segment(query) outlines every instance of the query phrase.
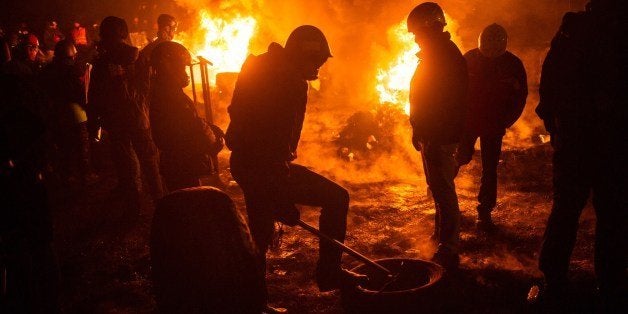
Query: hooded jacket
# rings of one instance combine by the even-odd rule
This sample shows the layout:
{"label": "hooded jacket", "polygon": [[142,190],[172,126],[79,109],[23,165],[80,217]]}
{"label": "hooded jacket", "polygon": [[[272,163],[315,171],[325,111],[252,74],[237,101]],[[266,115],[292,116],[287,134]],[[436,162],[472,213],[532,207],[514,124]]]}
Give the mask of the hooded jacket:
{"label": "hooded jacket", "polygon": [[102,117],[104,127],[110,130],[114,129],[121,130],[132,128],[149,129],[148,113],[139,96],[137,78],[135,74],[135,62],[138,57],[138,49],[121,42],[100,46],[99,53],[95,60],[91,75],[88,97],[88,115],[92,117]]}
{"label": "hooded jacket", "polygon": [[475,135],[505,135],[505,129],[513,125],[520,116],[525,106],[528,91],[526,73],[521,60],[511,53],[507,51],[501,56],[494,58],[486,58],[477,48],[467,52],[464,56],[467,62],[469,74],[469,87],[468,96],[469,110],[466,127],[467,131]]}
{"label": "hooded jacket", "polygon": [[419,53],[419,64],[412,79],[410,89],[410,121],[415,135],[422,141],[444,144],[458,143],[461,135],[467,110],[467,102],[468,74],[465,60],[457,47],[451,40],[449,32],[445,32],[430,41],[429,45],[425,45]]}
{"label": "hooded jacket", "polygon": [[306,81],[298,75],[288,61],[284,48],[276,43],[272,43],[269,47],[267,52],[258,56],[249,56],[243,65],[236,84],[231,104],[228,109],[231,121],[226,134],[226,144],[236,157],[258,162],[277,162],[290,161],[294,159],[302,128],[306,107],[308,86]]}

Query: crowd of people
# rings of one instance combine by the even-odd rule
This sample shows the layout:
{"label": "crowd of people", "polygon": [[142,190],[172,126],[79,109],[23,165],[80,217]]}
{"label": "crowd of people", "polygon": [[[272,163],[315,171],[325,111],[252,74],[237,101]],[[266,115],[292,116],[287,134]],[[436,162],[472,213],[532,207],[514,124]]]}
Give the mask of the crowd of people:
{"label": "crowd of people", "polygon": [[[186,68],[193,61],[188,49],[173,40],[179,23],[172,15],[162,14],[157,20],[157,38],[140,50],[129,43],[129,29],[124,19],[109,15],[98,25],[98,40],[94,43],[79,23],[67,39],[51,21],[41,39],[26,30],[15,41],[9,37],[0,39],[1,154],[2,197],[1,242],[15,257],[2,262],[9,273],[22,275],[23,280],[9,280],[2,306],[10,310],[55,311],[56,279],[50,215],[44,182],[52,173],[65,183],[87,184],[95,178],[90,165],[89,144],[106,133],[119,184],[116,190],[125,202],[127,221],[137,221],[142,212],[142,180],[155,203],[169,192],[200,185],[200,177],[211,174],[213,157],[226,145],[231,151],[230,172],[244,193],[249,228],[257,251],[261,274],[266,268],[265,254],[273,238],[275,220],[292,226],[300,223],[297,204],[321,207],[320,231],[339,241],[344,241],[350,195],[342,186],[295,162],[308,99],[308,81],[318,78],[318,71],[332,55],[325,34],[315,26],[304,25],[294,29],[283,46],[272,42],[265,53],[247,58],[240,72],[228,111],[231,119],[223,141],[222,132],[198,116],[192,100],[182,90],[190,83]],[[621,34],[627,15],[619,1],[592,0],[584,12],[566,14],[543,66],[538,113],[552,137],[554,153],[554,200],[538,263],[545,280],[534,300],[558,307],[567,297],[569,258],[575,242],[579,215],[592,191],[597,217],[595,268],[604,305],[609,312],[625,306],[627,238],[623,226],[627,222],[626,181],[626,96],[627,50]],[[436,205],[434,240],[438,248],[432,260],[454,274],[460,263],[460,211],[454,180],[460,168],[471,161],[477,138],[481,139],[482,171],[477,227],[488,232],[497,228],[490,217],[497,200],[497,168],[504,131],[515,123],[523,111],[528,91],[524,63],[507,49],[508,34],[502,25],[488,25],[479,36],[478,47],[463,55],[444,30],[447,20],[439,4],[425,1],[410,12],[406,25],[421,48],[420,63],[410,83],[412,145],[421,153],[426,180]],[[315,278],[321,292],[362,283],[369,278],[341,268],[341,249],[322,240]],[[268,306],[266,294],[253,312],[278,313],[286,311]]]}

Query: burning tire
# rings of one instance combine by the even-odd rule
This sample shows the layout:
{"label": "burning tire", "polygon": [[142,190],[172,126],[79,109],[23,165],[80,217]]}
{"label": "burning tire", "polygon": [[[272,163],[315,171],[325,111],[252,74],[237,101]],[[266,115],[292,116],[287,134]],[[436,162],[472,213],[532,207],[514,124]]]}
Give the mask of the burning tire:
{"label": "burning tire", "polygon": [[177,191],[166,196],[158,202],[153,220],[150,243],[151,247],[152,277],[157,304],[161,313],[259,313],[264,303],[263,275],[259,270],[250,233],[243,217],[238,213],[232,200],[224,193],[214,188],[204,187],[197,187]]}
{"label": "burning tire", "polygon": [[347,313],[408,313],[429,312],[438,308],[439,290],[440,283],[445,271],[440,265],[427,261],[415,259],[404,259],[390,258],[375,261],[390,270],[396,275],[392,278],[381,277],[378,271],[367,265],[361,265],[351,270],[369,276],[369,283],[364,286],[348,287],[342,290],[342,302]]}

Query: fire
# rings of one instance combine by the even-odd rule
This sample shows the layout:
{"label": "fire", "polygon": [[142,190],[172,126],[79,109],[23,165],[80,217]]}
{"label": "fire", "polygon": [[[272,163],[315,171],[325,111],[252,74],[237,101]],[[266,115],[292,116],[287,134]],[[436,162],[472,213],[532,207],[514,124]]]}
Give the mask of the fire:
{"label": "fire", "polygon": [[397,55],[382,68],[378,69],[376,89],[379,95],[379,101],[383,104],[392,104],[403,109],[406,114],[409,114],[410,105],[409,102],[409,89],[410,81],[415,71],[418,60],[416,56],[419,48],[414,41],[414,36],[407,31],[406,21],[402,22],[392,27],[388,32],[388,36],[395,51],[392,53]]}
{"label": "fire", "polygon": [[[390,54],[394,56],[391,61],[383,65],[378,69],[376,90],[378,94],[380,103],[396,106],[403,110],[408,116],[410,111],[409,96],[409,88],[412,77],[419,61],[416,55],[420,50],[414,40],[414,35],[407,31],[406,21],[405,20],[388,29],[388,38],[391,49]],[[447,14],[445,19],[449,22],[445,30],[452,34],[452,40],[462,49],[460,38],[455,36],[455,30],[457,30],[457,24]]]}
{"label": "fire", "polygon": [[199,46],[193,50],[195,55],[202,56],[214,64],[210,69],[210,78],[212,85],[215,85],[215,77],[217,73],[226,72],[238,72],[249,53],[249,44],[257,28],[257,22],[253,17],[237,15],[231,18],[226,18],[214,16],[207,10],[201,10],[199,14],[200,18],[200,23],[199,27],[203,37]]}

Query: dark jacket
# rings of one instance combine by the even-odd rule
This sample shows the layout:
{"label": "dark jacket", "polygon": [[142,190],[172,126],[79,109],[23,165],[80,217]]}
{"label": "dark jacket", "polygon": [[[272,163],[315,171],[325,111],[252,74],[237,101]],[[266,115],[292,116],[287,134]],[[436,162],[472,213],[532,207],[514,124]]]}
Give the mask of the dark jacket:
{"label": "dark jacket", "polygon": [[243,65],[236,84],[231,104],[228,109],[231,120],[226,136],[226,143],[236,157],[259,162],[280,162],[294,160],[302,128],[306,107],[308,86],[306,81],[298,76],[286,60],[284,48],[273,42],[269,47],[267,52],[258,56],[249,56]]}
{"label": "dark jacket", "polygon": [[165,41],[159,38],[145,46],[140,52],[136,64],[136,72],[139,92],[141,100],[146,108],[150,108],[149,101],[150,103],[150,78],[151,80],[150,71],[150,58],[153,50],[161,43]]}
{"label": "dark jacket", "polygon": [[564,17],[558,32],[552,41],[551,47],[543,64],[539,91],[540,101],[535,111],[545,123],[546,129],[554,135],[558,132],[567,137],[579,137],[584,132],[589,134],[593,123],[594,114],[592,88],[594,84],[594,78],[591,65],[593,43],[593,23],[591,15],[587,12],[580,12],[576,13],[567,13]]}
{"label": "dark jacket", "polygon": [[467,52],[464,56],[466,60],[469,74],[469,86],[468,97],[469,111],[466,125],[467,131],[475,135],[505,135],[505,129],[513,125],[520,116],[525,106],[528,91],[527,86],[527,76],[523,65],[520,59],[508,51],[499,57],[493,58],[486,58],[477,48]]}
{"label": "dark jacket", "polygon": [[466,62],[458,48],[450,39],[449,33],[445,32],[440,37],[433,39],[429,46],[422,47],[419,57],[420,62],[412,79],[410,89],[410,121],[416,136],[421,140],[441,144],[449,144],[458,142],[463,129],[464,119],[467,109],[466,101],[468,84],[468,78]]}
{"label": "dark jacket", "polygon": [[212,170],[209,156],[216,154],[222,148],[222,144],[218,142],[210,126],[198,115],[191,99],[185,94],[181,88],[170,84],[163,84],[156,80],[151,91],[151,101],[150,119],[152,132],[155,143],[165,158],[178,160],[179,164],[187,165],[185,170],[198,175],[209,174]]}
{"label": "dark jacket", "polygon": [[54,120],[54,125],[59,126],[70,126],[76,124],[74,109],[71,104],[77,104],[84,108],[86,102],[85,95],[85,88],[81,78],[84,73],[79,66],[56,61],[54,61],[46,66],[42,72],[41,79],[41,85],[44,89],[48,100],[50,104],[50,112],[51,116],[47,118]]}
{"label": "dark jacket", "polygon": [[[625,155],[628,140],[628,50],[622,25],[627,25],[625,6],[623,12],[619,10],[572,12],[566,14],[558,31],[553,40],[543,65],[540,89],[540,102],[536,109],[537,114],[545,123],[546,128],[552,135],[552,141],[555,148],[570,147],[580,148],[583,143],[593,143],[596,148],[588,150],[599,154],[603,151],[614,158]],[[621,157],[618,163],[625,164]]]}
{"label": "dark jacket", "polygon": [[148,113],[139,96],[137,78],[135,74],[135,62],[138,56],[138,49],[123,43],[115,43],[107,45],[101,45],[91,73],[87,109],[89,118],[102,117],[104,129],[120,131],[137,128],[144,129],[149,129]]}

